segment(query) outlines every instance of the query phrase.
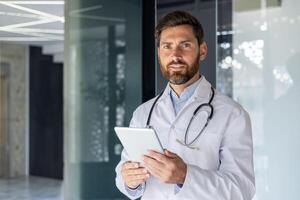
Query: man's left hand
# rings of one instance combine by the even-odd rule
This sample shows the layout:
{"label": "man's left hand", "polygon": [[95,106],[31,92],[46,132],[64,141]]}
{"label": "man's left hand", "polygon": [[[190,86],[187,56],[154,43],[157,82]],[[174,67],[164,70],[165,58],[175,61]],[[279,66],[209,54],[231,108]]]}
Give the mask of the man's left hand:
{"label": "man's left hand", "polygon": [[152,175],[161,181],[165,183],[182,184],[184,183],[187,171],[187,166],[184,162],[178,155],[167,150],[165,150],[165,154],[161,154],[161,153],[155,151],[149,150],[147,154],[143,156],[143,158],[144,164],[146,168],[150,173]]}

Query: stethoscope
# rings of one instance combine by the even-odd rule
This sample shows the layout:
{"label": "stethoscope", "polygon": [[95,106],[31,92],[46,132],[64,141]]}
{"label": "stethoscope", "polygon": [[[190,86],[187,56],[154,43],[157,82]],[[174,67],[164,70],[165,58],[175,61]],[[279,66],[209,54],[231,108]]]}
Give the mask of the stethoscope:
{"label": "stethoscope", "polygon": [[[199,150],[199,148],[193,145],[202,134],[211,119],[212,119],[214,111],[214,108],[211,103],[213,101],[215,93],[213,88],[211,86],[211,93],[209,101],[206,103],[201,104],[197,107],[193,113],[193,115],[188,124],[184,137],[184,141],[181,141],[178,139],[175,140],[182,145],[192,149]],[[203,108],[205,107],[209,108],[209,114],[206,119],[206,121],[204,125],[200,131],[194,139],[189,142],[188,139],[188,132],[191,125],[196,116],[202,107]],[[153,110],[157,102],[160,98],[162,96],[163,92],[161,92],[152,105],[152,106],[149,113],[146,125],[146,127],[151,127],[150,124],[151,117],[153,112]]]}

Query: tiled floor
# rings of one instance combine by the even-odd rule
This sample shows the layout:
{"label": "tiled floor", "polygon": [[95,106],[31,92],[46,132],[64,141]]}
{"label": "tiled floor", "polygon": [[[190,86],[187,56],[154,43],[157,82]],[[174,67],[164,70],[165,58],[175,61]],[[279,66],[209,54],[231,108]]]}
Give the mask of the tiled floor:
{"label": "tiled floor", "polygon": [[62,181],[51,179],[36,177],[28,177],[13,179],[0,179],[0,200],[63,200],[63,196]]}

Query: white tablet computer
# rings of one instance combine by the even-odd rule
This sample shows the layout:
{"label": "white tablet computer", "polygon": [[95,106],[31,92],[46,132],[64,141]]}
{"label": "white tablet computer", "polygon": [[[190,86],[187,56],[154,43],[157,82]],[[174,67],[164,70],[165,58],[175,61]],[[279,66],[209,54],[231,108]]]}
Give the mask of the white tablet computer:
{"label": "white tablet computer", "polygon": [[146,154],[148,150],[154,150],[158,152],[163,153],[163,148],[156,133],[154,129],[150,128],[141,128],[121,127],[114,127],[115,131],[118,137],[129,156],[132,162],[133,161],[142,162],[142,156]]}

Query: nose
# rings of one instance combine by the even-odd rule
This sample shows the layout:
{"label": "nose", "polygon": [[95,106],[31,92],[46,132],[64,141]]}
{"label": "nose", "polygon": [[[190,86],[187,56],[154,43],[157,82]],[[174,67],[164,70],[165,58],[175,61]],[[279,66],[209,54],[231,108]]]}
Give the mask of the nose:
{"label": "nose", "polygon": [[182,58],[181,51],[179,47],[176,47],[172,49],[171,52],[170,56],[172,60],[176,61],[181,59]]}

